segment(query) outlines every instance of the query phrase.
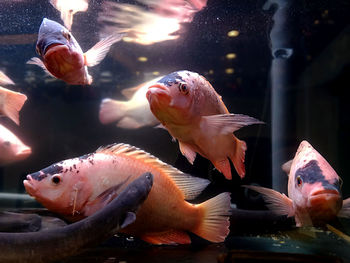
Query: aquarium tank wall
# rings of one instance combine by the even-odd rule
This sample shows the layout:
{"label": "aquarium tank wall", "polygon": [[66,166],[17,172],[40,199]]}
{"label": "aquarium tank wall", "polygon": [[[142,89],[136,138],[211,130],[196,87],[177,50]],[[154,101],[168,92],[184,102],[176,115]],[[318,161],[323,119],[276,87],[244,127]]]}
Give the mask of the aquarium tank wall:
{"label": "aquarium tank wall", "polygon": [[[86,1],[0,0],[0,87],[0,156],[0,206],[2,211],[46,211],[46,206],[26,190],[23,181],[33,174],[61,161],[93,153],[100,147],[121,143],[139,148],[188,175],[209,180],[208,185],[192,202],[199,204],[224,192],[230,193],[232,214],[242,212],[242,217],[230,217],[230,231],[218,251],[196,236],[193,240],[202,245],[193,259],[194,250],[180,247],[170,256],[166,247],[163,258],[180,260],[188,254],[195,263],[207,252],[208,258],[220,261],[219,254],[234,248],[257,250],[258,236],[274,225],[270,233],[278,233],[288,225],[296,231],[294,217],[286,219],[286,213],[281,223],[268,208],[265,196],[243,186],[262,186],[288,195],[288,172],[283,172],[282,165],[294,158],[301,141],[307,141],[329,164],[330,168],[321,165],[323,185],[333,180],[327,172],[333,169],[340,178],[338,188],[343,200],[350,197],[350,169],[347,163],[350,125],[347,89],[349,83],[350,41],[348,12],[350,5],[347,1],[233,0],[220,1],[202,0],[144,0],[132,1],[92,0]],[[295,245],[268,246],[271,236],[263,240],[262,251],[309,254],[329,247],[329,255],[337,254],[338,250],[333,250],[343,239],[338,235],[331,240],[316,243],[316,248],[296,252]],[[173,99],[165,109],[152,103],[151,90],[173,88]],[[334,226],[345,235],[350,235],[349,222],[342,218]],[[224,158],[214,159],[236,139],[245,141],[245,147],[236,141]],[[129,261],[126,243],[115,243],[125,257],[120,260]],[[345,252],[336,256],[344,262],[350,259]],[[187,101],[192,92],[191,108],[181,108]],[[253,227],[248,223],[260,221],[269,225]],[[313,176],[307,183],[315,183],[320,177]],[[259,211],[267,214],[251,214],[241,211]],[[216,114],[222,118],[205,118]],[[195,88],[206,90],[203,94],[198,92]],[[296,242],[304,242],[299,235]],[[176,110],[168,113],[169,106]],[[176,73],[185,70],[192,73]],[[311,159],[316,155],[306,155]],[[171,118],[177,119],[171,124]]]}

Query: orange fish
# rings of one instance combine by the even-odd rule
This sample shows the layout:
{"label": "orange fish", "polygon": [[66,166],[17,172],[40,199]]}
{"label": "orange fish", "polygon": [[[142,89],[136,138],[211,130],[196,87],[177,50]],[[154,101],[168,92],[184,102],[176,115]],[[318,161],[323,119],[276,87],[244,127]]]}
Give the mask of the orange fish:
{"label": "orange fish", "polygon": [[341,217],[350,218],[350,198],[343,201],[341,193],[341,179],[327,161],[306,141],[302,141],[299,146],[294,159],[283,165],[282,169],[288,173],[288,196],[271,189],[257,186],[244,186],[262,194],[265,200],[269,203],[268,206],[273,212],[279,215],[286,215],[290,217],[294,217],[298,227],[323,224],[337,217]]}
{"label": "orange fish", "polygon": [[59,162],[37,172],[28,175],[24,185],[28,193],[50,210],[61,214],[74,220],[91,215],[107,204],[125,188],[132,181],[146,172],[151,172],[154,176],[153,186],[146,200],[137,213],[136,221],[120,231],[138,237],[150,243],[157,244],[187,244],[192,241],[186,231],[192,232],[199,236],[212,242],[223,242],[229,233],[230,193],[222,193],[200,204],[192,204],[186,201],[193,199],[209,184],[208,180],[187,175],[175,168],[161,161],[155,157],[137,148],[126,144],[114,144],[103,148],[99,148],[95,153]]}
{"label": "orange fish", "polygon": [[15,92],[4,88],[0,86],[0,115],[4,115],[11,119],[12,120],[18,125],[19,125],[19,112],[22,108],[24,104],[27,99],[27,96],[21,93]]}
{"label": "orange fish", "polygon": [[31,148],[23,143],[22,141],[9,130],[0,124],[0,165],[5,165],[19,161],[24,159],[28,157],[31,153]]}
{"label": "orange fish", "polygon": [[103,39],[94,45],[91,49],[84,53],[83,52],[80,46],[71,33],[62,25],[54,21],[44,18],[39,29],[38,38],[36,49],[37,53],[41,56],[43,61],[36,57],[30,59],[27,63],[39,66],[50,75],[62,80],[69,84],[78,85],[90,85],[93,81],[91,76],[88,73],[87,67],[91,67],[100,63],[104,58],[113,44],[117,42],[122,38],[122,34],[111,35]]}
{"label": "orange fish", "polygon": [[14,82],[0,70],[0,85],[14,85]]}
{"label": "orange fish", "polygon": [[233,135],[233,132],[247,125],[264,123],[256,119],[245,115],[237,114],[230,114],[221,98],[207,80],[202,76],[193,72],[184,70],[172,73],[162,78],[155,84],[150,86],[146,95],[152,112],[173,137],[178,140],[181,153],[193,164],[197,153],[210,160],[219,171],[228,179],[232,179],[230,164],[228,158],[232,161],[235,168],[238,174],[242,179],[245,175],[245,168],[244,164],[246,147],[246,143]]}

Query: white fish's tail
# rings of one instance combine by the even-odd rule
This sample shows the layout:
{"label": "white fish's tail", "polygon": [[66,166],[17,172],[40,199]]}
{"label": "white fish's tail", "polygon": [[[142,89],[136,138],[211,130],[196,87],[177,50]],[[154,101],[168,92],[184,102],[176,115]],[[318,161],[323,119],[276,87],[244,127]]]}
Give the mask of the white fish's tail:
{"label": "white fish's tail", "polygon": [[106,98],[104,99],[103,99],[100,105],[99,118],[101,123],[103,124],[107,124],[111,123],[116,122],[123,118],[127,109],[127,105],[125,102],[111,99],[110,98]]}
{"label": "white fish's tail", "polygon": [[[15,92],[8,90],[7,91],[5,97],[3,108],[2,110],[4,115],[11,119],[13,121],[18,125],[19,125],[19,112],[22,108],[26,100],[27,100],[27,96],[21,93]],[[4,89],[2,88],[0,87],[0,89]]]}
{"label": "white fish's tail", "polygon": [[203,217],[197,228],[191,231],[197,235],[203,238],[212,242],[223,242],[229,233],[229,229],[230,223],[229,219],[231,214],[230,193],[226,192],[218,195],[198,205],[200,207],[203,209],[204,213]]}

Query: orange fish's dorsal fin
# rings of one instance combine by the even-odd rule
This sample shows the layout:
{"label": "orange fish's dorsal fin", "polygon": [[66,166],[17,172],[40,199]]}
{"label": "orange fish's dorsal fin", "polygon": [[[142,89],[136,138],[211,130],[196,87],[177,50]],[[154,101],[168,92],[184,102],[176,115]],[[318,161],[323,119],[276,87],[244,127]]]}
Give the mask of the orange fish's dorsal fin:
{"label": "orange fish's dorsal fin", "polygon": [[178,230],[170,230],[165,232],[159,233],[153,233],[145,235],[142,236],[141,239],[149,243],[158,245],[165,244],[171,245],[172,244],[190,244],[191,240],[189,236],[186,232]]}
{"label": "orange fish's dorsal fin", "polygon": [[242,186],[260,193],[268,204],[267,205],[268,208],[277,215],[287,215],[288,217],[295,216],[294,206],[293,205],[293,201],[285,195],[276,191],[272,189],[267,188],[258,186],[246,185]]}
{"label": "orange fish's dorsal fin", "polygon": [[165,174],[171,178],[172,180],[182,192],[185,200],[192,200],[198,196],[206,187],[210,182],[209,180],[201,178],[191,176],[184,173],[174,167],[163,162],[157,158],[150,154],[136,147],[126,144],[120,143],[122,144],[112,144],[105,147],[101,147],[96,150],[96,153],[100,153],[116,155],[122,155],[127,156],[131,158],[137,159],[160,170]]}

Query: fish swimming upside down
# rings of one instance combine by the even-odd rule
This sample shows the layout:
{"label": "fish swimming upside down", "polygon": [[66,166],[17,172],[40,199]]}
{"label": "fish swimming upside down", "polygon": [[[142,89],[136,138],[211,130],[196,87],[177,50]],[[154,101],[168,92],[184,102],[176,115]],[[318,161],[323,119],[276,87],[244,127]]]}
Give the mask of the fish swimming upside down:
{"label": "fish swimming upside down", "polygon": [[78,85],[90,85],[93,81],[91,76],[88,73],[87,67],[91,67],[100,63],[104,58],[113,44],[121,40],[123,34],[117,34],[111,35],[103,39],[94,45],[91,49],[84,53],[83,52],[80,46],[68,29],[54,21],[44,18],[39,29],[38,38],[36,49],[37,53],[41,56],[42,60],[36,57],[30,59],[27,63],[37,65],[44,69],[45,72],[52,76],[62,80],[69,84]]}
{"label": "fish swimming upside down", "polygon": [[289,217],[294,217],[298,227],[316,225],[322,225],[337,217],[341,217],[350,218],[350,198],[343,201],[341,193],[341,179],[327,161],[312,147],[310,143],[306,141],[302,141],[299,146],[294,159],[284,164],[282,168],[288,175],[288,197],[274,190],[257,186],[244,186],[262,194],[267,203],[269,208],[276,214],[281,215],[286,215]]}
{"label": "fish swimming upside down", "polygon": [[93,214],[107,204],[116,196],[133,180],[146,172],[151,172],[154,176],[154,183],[147,199],[139,210],[135,222],[122,230],[122,232],[138,237],[150,243],[157,244],[187,244],[191,242],[187,231],[192,232],[199,236],[212,242],[223,242],[229,233],[230,193],[222,193],[200,204],[192,204],[186,201],[193,199],[209,184],[209,180],[189,176],[149,154],[135,147],[125,144],[114,144],[99,149],[94,153],[56,163],[35,173],[29,174],[24,182],[25,190],[51,211],[59,213],[72,220],[77,220]]}
{"label": "fish swimming upside down", "polygon": [[232,179],[230,164],[228,158],[231,160],[238,174],[242,179],[245,175],[245,167],[244,163],[247,146],[245,142],[238,139],[233,133],[244,126],[264,123],[254,118],[239,114],[230,114],[222,100],[221,97],[204,77],[194,72],[185,70],[172,73],[163,77],[155,84],[150,86],[146,95],[152,112],[161,123],[168,131],[172,137],[178,140],[181,153],[182,153],[192,165],[197,153],[210,160],[219,171],[228,179]]}

